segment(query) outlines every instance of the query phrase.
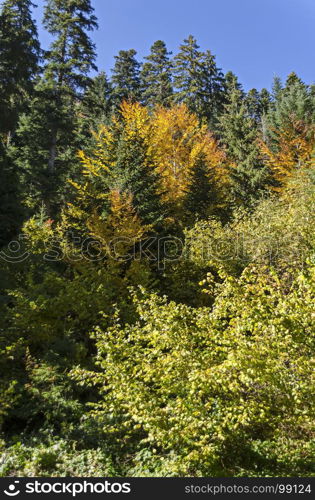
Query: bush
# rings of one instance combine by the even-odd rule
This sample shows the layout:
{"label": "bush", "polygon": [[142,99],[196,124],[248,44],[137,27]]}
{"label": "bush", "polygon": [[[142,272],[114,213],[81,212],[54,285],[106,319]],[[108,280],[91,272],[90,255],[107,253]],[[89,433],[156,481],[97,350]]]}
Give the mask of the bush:
{"label": "bush", "polygon": [[[310,266],[308,271],[299,275],[289,293],[283,287],[276,274],[265,269],[248,268],[239,279],[227,278],[218,291],[213,308],[193,308],[151,295],[140,299],[135,296],[139,320],[136,324],[123,327],[118,321],[108,332],[97,328],[94,334],[98,351],[97,360],[100,372],[93,374],[104,400],[95,405],[87,419],[98,420],[112,440],[138,450],[137,461],[141,450],[148,449],[155,461],[154,470],[167,475],[310,475],[313,454],[314,410],[312,402],[313,390],[311,384],[314,371],[314,332],[315,267]],[[72,375],[79,380],[85,375],[79,368]]]}

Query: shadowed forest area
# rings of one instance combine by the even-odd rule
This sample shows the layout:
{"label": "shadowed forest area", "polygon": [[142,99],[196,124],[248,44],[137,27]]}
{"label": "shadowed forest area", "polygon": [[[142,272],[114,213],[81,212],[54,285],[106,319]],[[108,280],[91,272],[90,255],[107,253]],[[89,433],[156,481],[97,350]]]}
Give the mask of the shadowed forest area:
{"label": "shadowed forest area", "polygon": [[180,44],[176,54],[171,54],[163,41],[157,40],[141,63],[134,49],[119,51],[110,76],[96,70],[96,49],[89,35],[98,27],[91,0],[46,0],[43,25],[53,39],[48,51],[40,47],[31,0],[3,0],[0,16],[0,472],[2,476],[314,476],[315,192],[315,86],[304,82],[293,71],[284,82],[275,77],[270,89],[245,91],[234,73],[222,73],[211,50],[202,51],[192,34]]}

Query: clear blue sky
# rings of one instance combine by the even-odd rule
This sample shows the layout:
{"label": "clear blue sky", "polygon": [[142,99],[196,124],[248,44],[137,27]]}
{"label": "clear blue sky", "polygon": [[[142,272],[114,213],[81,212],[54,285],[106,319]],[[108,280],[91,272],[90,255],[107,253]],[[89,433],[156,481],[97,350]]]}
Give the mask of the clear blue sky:
{"label": "clear blue sky", "polygon": [[[290,71],[295,71],[307,83],[315,83],[315,0],[92,0],[99,22],[99,30],[92,35],[97,47],[99,69],[109,73],[114,64],[114,56],[122,49],[134,48],[138,53],[139,60],[149,53],[150,45],[159,38],[165,41],[169,50],[176,52],[180,43],[191,33],[195,36],[202,50],[210,49],[217,56],[217,62],[224,72],[231,70],[236,73],[246,89],[253,88],[270,87],[274,75],[278,75],[284,79]],[[44,0],[37,0],[38,7],[35,12],[36,19],[41,20]],[[43,46],[47,47],[50,39],[40,27],[39,32]]]}

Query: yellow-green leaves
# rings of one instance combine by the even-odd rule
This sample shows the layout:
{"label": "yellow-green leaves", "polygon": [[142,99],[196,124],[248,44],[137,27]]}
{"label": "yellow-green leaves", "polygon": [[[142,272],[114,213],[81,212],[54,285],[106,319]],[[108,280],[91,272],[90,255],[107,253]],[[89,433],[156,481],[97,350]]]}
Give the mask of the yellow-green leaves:
{"label": "yellow-green leaves", "polygon": [[[301,321],[306,327],[312,320],[315,291],[313,273],[288,293],[280,287],[276,276],[266,271],[260,276],[254,268],[247,270],[240,279],[227,279],[216,299],[213,309],[205,308],[194,309],[153,295],[135,300],[140,320],[134,324],[123,327],[118,323],[106,332],[98,329],[95,335],[98,352],[98,364],[104,374],[103,402],[97,406],[95,417],[103,422],[104,429],[112,434],[121,431],[120,438],[126,433],[129,439],[136,440],[141,430],[144,441],[158,449],[164,458],[174,452],[171,473],[186,475],[190,473],[211,475],[218,471],[235,474],[246,461],[246,454],[255,457],[255,446],[270,446],[273,442],[276,470],[283,471],[282,454],[285,446],[286,465],[290,459],[295,471],[299,470],[297,451],[292,444],[297,438],[307,443],[314,429],[312,423],[314,388],[310,385],[313,369],[314,327],[307,326],[308,341],[301,336]],[[115,420],[108,420],[107,415],[110,408]],[[303,299],[303,319],[298,316]],[[95,381],[99,384],[99,373],[95,373]],[[306,460],[312,459],[308,453]]]}

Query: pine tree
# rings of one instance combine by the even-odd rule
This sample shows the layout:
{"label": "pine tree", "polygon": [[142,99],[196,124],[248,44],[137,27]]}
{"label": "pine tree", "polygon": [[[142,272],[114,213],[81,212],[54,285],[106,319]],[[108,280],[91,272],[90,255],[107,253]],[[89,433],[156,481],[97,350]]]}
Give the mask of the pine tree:
{"label": "pine tree", "polygon": [[231,71],[230,71],[225,74],[224,80],[225,78],[225,89],[227,96],[232,92],[236,90],[240,92],[242,97],[244,97],[244,93],[242,85],[238,80],[238,77]]}
{"label": "pine tree", "polygon": [[75,96],[90,83],[90,79],[88,75],[91,69],[97,69],[94,63],[96,57],[95,50],[95,46],[92,42],[87,32],[94,30],[98,27],[93,7],[91,5],[91,0],[46,0],[43,23],[48,32],[55,38],[46,54],[46,61],[45,74],[47,79],[55,82],[57,91],[64,90],[68,92],[72,91]]}
{"label": "pine tree", "polygon": [[19,198],[19,180],[15,166],[8,155],[6,149],[0,140],[0,248],[9,242],[12,238],[16,236],[18,231],[19,226],[22,220],[23,213]]}
{"label": "pine tree", "polygon": [[222,108],[224,96],[223,75],[216,65],[214,57],[209,50],[205,53],[201,52],[195,38],[191,34],[180,47],[180,52],[174,57],[174,85],[177,90],[175,97],[175,101],[181,103],[185,103],[191,111],[197,114],[200,118],[205,117],[210,124],[215,122],[215,116]]}
{"label": "pine tree", "polygon": [[291,89],[289,88],[296,85],[298,85],[297,84],[301,86],[305,85],[295,72],[291,72],[288,76],[286,80],[284,91]]}
{"label": "pine tree", "polygon": [[267,141],[268,113],[271,109],[272,103],[272,97],[270,93],[267,89],[264,88],[260,91],[259,96],[259,102],[260,120],[260,124],[262,137],[263,141]]}
{"label": "pine tree", "polygon": [[[78,105],[73,105],[71,98],[65,96],[61,99],[58,106],[56,104],[54,87],[48,85],[47,81],[42,81],[36,86],[34,98],[30,101],[28,111],[20,116],[15,138],[10,150],[10,154],[18,168],[22,186],[23,204],[28,207],[31,213],[39,209],[44,201],[50,216],[54,217],[57,211],[64,202],[68,187],[66,180],[71,174],[78,162],[76,155],[77,150],[81,147],[81,139],[78,133],[80,126]],[[52,137],[58,129],[58,152],[55,159],[53,172],[48,169],[48,163]]]}
{"label": "pine tree", "polygon": [[261,115],[265,115],[269,110],[271,106],[271,95],[269,91],[265,88],[262,88],[259,95],[260,107],[260,113]]}
{"label": "pine tree", "polygon": [[191,173],[191,177],[189,186],[185,201],[186,212],[192,216],[192,222],[197,218],[204,219],[216,213],[218,201],[218,193],[214,176],[209,171],[209,167],[205,156],[203,152],[200,152],[196,158]]}
{"label": "pine tree", "polygon": [[263,88],[259,93],[255,88],[248,91],[245,97],[245,101],[249,115],[256,123],[260,128],[264,127],[265,116],[270,108],[271,102],[271,98],[270,94],[267,89]]}
{"label": "pine tree", "polygon": [[44,15],[44,24],[50,34],[55,37],[48,52],[46,52],[46,61],[43,77],[37,86],[35,95],[29,106],[29,111],[21,117],[17,133],[16,146],[18,150],[14,153],[24,177],[28,204],[34,208],[44,201],[50,214],[63,200],[64,192],[67,187],[65,181],[76,164],[76,153],[81,139],[78,133],[80,117],[80,100],[84,91],[90,83],[89,71],[95,68],[94,61],[96,56],[93,44],[87,33],[98,26],[89,0],[47,0]]}
{"label": "pine tree", "polygon": [[278,149],[278,137],[280,132],[285,130],[294,132],[299,135],[299,130],[304,130],[303,123],[306,128],[313,123],[313,118],[315,110],[315,103],[310,90],[293,72],[288,78],[285,87],[281,87],[279,79],[274,80],[273,95],[274,101],[267,115],[267,140],[274,151]]}
{"label": "pine tree", "polygon": [[225,82],[223,73],[216,65],[215,57],[208,49],[204,55],[202,60],[203,80],[203,85],[202,89],[204,105],[203,106],[204,110],[202,114],[206,117],[211,128],[216,128],[218,119],[224,109],[225,95]]}
{"label": "pine tree", "polygon": [[264,185],[266,173],[261,161],[259,153],[257,125],[249,113],[241,91],[234,87],[229,96],[229,100],[225,108],[225,112],[220,119],[221,139],[226,148],[228,157],[231,163],[230,170],[231,192],[236,203],[247,206],[251,204],[253,200],[258,198]]}
{"label": "pine tree", "polygon": [[[46,55],[45,79],[54,82],[56,107],[60,106],[62,97],[71,93],[76,98],[77,93],[85,89],[90,81],[88,74],[91,69],[97,69],[94,63],[96,57],[94,45],[86,32],[97,29],[97,23],[90,0],[47,0],[44,15],[44,26],[50,34],[56,37]],[[50,174],[54,174],[59,128],[56,122],[52,128],[52,133],[49,153],[48,170]]]}
{"label": "pine tree", "polygon": [[138,104],[124,103],[121,108],[120,113],[120,123],[114,121],[114,127],[112,128],[113,138],[116,145],[113,158],[111,163],[113,165],[110,177],[110,188],[125,192],[129,192],[132,196],[133,204],[141,220],[145,224],[150,224],[156,228],[160,226],[160,222],[163,218],[163,209],[158,192],[159,184],[159,178],[156,172],[156,162],[151,150],[152,124],[147,109]]}
{"label": "pine tree", "polygon": [[143,90],[143,97],[144,103],[153,106],[157,105],[169,107],[173,93],[172,82],[172,64],[169,58],[172,52],[168,52],[165,43],[159,39],[152,46],[150,55],[144,58],[147,61],[143,65],[141,73],[141,82]]}
{"label": "pine tree", "polygon": [[[124,101],[120,107],[119,116],[114,114],[109,125],[100,127],[99,133],[96,139],[96,144],[92,152],[80,153],[81,158],[84,169],[84,176],[87,180],[87,184],[79,188],[83,198],[87,198],[86,193],[93,193],[88,198],[98,200],[98,195],[114,191],[131,195],[133,205],[142,222],[156,228],[160,226],[160,222],[164,216],[164,212],[159,193],[159,177],[156,172],[157,166],[152,149],[152,126],[150,117],[147,109],[139,104]],[[109,208],[101,195],[99,203],[106,217]]]}
{"label": "pine tree", "polygon": [[113,87],[113,100],[117,108],[123,100],[128,100],[136,102],[141,100],[140,64],[135,57],[137,53],[133,48],[129,50],[121,50],[117,56],[115,56],[115,65],[112,71],[112,76],[111,80]]}
{"label": "pine tree", "polygon": [[123,132],[119,139],[119,146],[118,146],[116,163],[112,173],[113,186],[123,192],[129,192],[132,196],[133,204],[143,223],[147,224],[151,224],[155,227],[158,227],[160,222],[163,218],[163,210],[158,193],[158,189],[159,179],[154,169],[155,165],[149,154],[143,138],[136,136],[131,140]]}
{"label": "pine tree", "polygon": [[0,132],[6,136],[6,140],[8,143],[15,129],[19,113],[24,109],[29,93],[33,90],[34,81],[39,71],[39,67],[41,52],[37,34],[37,29],[34,21],[31,15],[31,8],[34,5],[31,0],[5,0],[2,5],[0,16],[0,114],[1,118],[0,127]]}
{"label": "pine tree", "polygon": [[250,90],[249,90],[247,94],[246,93],[245,101],[249,114],[256,122],[259,122],[260,117],[261,113],[260,106],[260,96],[258,90],[254,88]]}
{"label": "pine tree", "polygon": [[302,82],[295,73],[291,73],[287,78],[285,86],[280,88],[279,81],[276,81],[276,92],[273,93],[276,97],[266,117],[267,121],[267,130],[261,148],[265,158],[265,162],[270,168],[274,181],[273,186],[281,189],[281,186],[286,184],[288,180],[295,171],[308,165],[312,153],[314,142],[314,129],[313,120],[315,109],[315,103],[312,94],[311,89]]}
{"label": "pine tree", "polygon": [[194,37],[191,34],[183,43],[180,47],[180,52],[174,57],[174,84],[177,91],[175,96],[176,102],[182,102],[186,104],[190,110],[200,114],[202,106],[201,107],[197,95],[200,90],[200,84],[202,72],[201,65],[202,57],[203,53],[199,51],[199,47]]}
{"label": "pine tree", "polygon": [[105,72],[102,72],[92,80],[83,97],[82,102],[82,108],[86,123],[90,126],[94,128],[103,123],[109,118],[112,107],[112,88]]}
{"label": "pine tree", "polygon": [[276,76],[275,76],[273,80],[272,89],[272,96],[273,102],[277,102],[280,98],[283,90],[283,87],[282,82],[280,77]]}

